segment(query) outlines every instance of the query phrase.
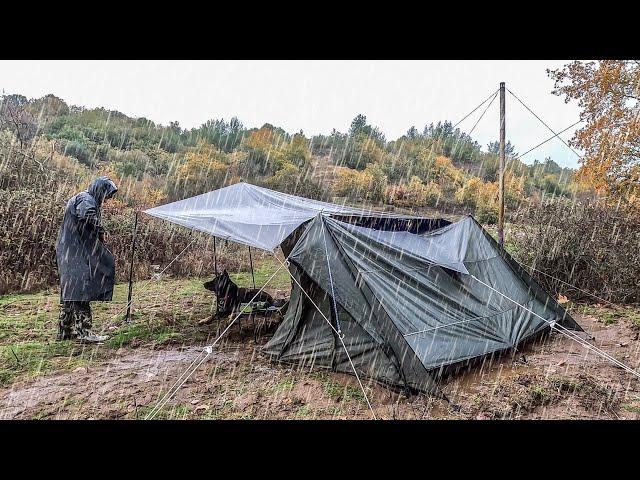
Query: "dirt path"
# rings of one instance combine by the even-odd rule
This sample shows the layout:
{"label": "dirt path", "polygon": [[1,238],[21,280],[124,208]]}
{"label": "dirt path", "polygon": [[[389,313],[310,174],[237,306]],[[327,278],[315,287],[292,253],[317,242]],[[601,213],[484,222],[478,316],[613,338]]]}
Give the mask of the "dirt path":
{"label": "dirt path", "polygon": [[[554,335],[549,339],[527,347],[524,352],[526,364],[518,358],[503,357],[476,367],[449,380],[443,387],[444,392],[459,409],[424,395],[408,398],[376,384],[368,383],[366,389],[378,417],[386,419],[443,418],[640,418],[640,382],[622,370],[601,359],[565,337]],[[224,344],[210,357],[161,412],[158,418],[246,418],[269,419],[320,418],[328,419],[371,418],[363,397],[354,377],[323,371],[303,371],[267,362],[253,345],[251,328],[247,327],[240,333],[234,330]],[[120,348],[109,360],[90,366],[81,366],[70,372],[54,374],[16,382],[0,391],[0,419],[42,418],[65,419],[114,418],[144,418],[159,398],[200,352],[200,347],[188,346],[154,350],[150,346],[134,348]],[[606,327],[591,316],[578,316],[579,323],[596,338],[596,344],[627,364],[637,367],[640,360],[638,332],[623,322]]]}

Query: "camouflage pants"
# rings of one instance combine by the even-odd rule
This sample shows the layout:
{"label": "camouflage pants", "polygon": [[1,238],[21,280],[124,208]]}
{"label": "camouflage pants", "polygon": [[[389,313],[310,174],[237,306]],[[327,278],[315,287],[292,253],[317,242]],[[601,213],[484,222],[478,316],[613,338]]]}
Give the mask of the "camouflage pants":
{"label": "camouflage pants", "polygon": [[59,326],[59,336],[66,338],[70,338],[74,333],[79,334],[84,331],[92,329],[92,314],[89,302],[71,301],[65,301],[60,305]]}

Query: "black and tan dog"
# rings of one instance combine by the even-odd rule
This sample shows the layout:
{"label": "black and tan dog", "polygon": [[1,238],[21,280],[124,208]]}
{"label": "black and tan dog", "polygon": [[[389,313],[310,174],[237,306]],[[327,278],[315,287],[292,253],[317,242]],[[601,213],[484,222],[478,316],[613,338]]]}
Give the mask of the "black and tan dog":
{"label": "black and tan dog", "polygon": [[213,279],[203,284],[204,288],[215,293],[217,297],[217,306],[216,310],[217,316],[221,316],[228,315],[236,311],[240,304],[249,302],[253,299],[254,302],[265,302],[267,307],[274,305],[274,300],[271,295],[263,291],[258,294],[259,289],[250,289],[239,287],[231,280],[226,268],[222,273]]}

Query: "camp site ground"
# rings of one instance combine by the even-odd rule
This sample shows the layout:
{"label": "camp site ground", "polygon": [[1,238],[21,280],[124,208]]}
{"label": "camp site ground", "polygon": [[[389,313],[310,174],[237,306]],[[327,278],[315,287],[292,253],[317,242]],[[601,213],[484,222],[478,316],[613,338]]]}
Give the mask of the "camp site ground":
{"label": "camp site ground", "polygon": [[[198,326],[198,321],[208,316],[213,308],[212,294],[202,288],[203,279],[177,279],[167,277],[147,284],[134,311],[132,324],[124,324],[121,314],[114,316],[126,304],[127,284],[117,285],[113,303],[95,304],[95,325],[112,337],[102,346],[83,346],[70,342],[58,343],[54,341],[58,309],[57,289],[39,293],[1,297],[3,321],[0,333],[1,362],[0,419],[143,419],[168,387],[208,342],[225,326],[224,322]],[[365,381],[365,388],[378,419],[640,419],[640,391],[630,375],[556,333],[547,340],[527,345],[521,355],[500,357],[447,380],[442,389],[455,407],[426,395],[404,396],[376,383]],[[258,320],[258,344],[254,344],[252,321],[243,317],[240,332],[235,324],[210,357],[155,418],[188,419],[368,419],[372,416],[354,377],[321,369],[299,368],[268,362],[258,350],[276,330],[275,320]],[[638,314],[631,308],[583,303],[571,306],[571,314],[595,339],[594,343],[629,365],[638,362]],[[256,282],[259,286],[278,266],[268,255],[256,255]],[[288,290],[290,283],[287,273],[278,273],[268,290],[274,294]],[[241,285],[250,286],[251,274],[245,271],[231,276]]]}
{"label": "camp site ground", "polygon": [[[296,61],[278,66],[296,73],[272,76],[273,63],[233,62],[234,68],[248,67],[247,81],[279,83],[271,92],[290,96],[303,85],[305,101],[289,103],[240,83],[217,63],[194,62],[185,70],[172,62],[48,62],[16,62],[0,70],[10,80],[0,96],[0,419],[640,419],[640,183],[639,62],[632,60],[558,61],[405,62],[342,62],[316,70]],[[261,294],[290,299],[285,316],[237,316],[228,312]],[[196,101],[157,102],[168,90],[161,81],[183,75],[179,92],[192,93]],[[388,84],[356,81],[362,102],[355,106],[352,81],[330,82],[348,72]],[[113,89],[132,96],[118,105],[102,95]],[[60,302],[93,302],[93,327],[89,323],[87,306]],[[99,344],[55,340],[73,336]],[[97,74],[107,82],[86,81]],[[44,67],[56,75],[38,75]]]}

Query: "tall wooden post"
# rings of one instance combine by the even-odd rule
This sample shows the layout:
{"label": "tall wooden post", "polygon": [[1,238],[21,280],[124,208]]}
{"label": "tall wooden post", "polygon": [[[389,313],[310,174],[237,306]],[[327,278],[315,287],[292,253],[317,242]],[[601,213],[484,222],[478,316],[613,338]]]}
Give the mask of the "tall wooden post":
{"label": "tall wooden post", "polygon": [[500,247],[504,247],[504,179],[505,157],[505,83],[501,81],[500,86],[500,136],[499,159],[499,199],[498,234],[498,240]]}

